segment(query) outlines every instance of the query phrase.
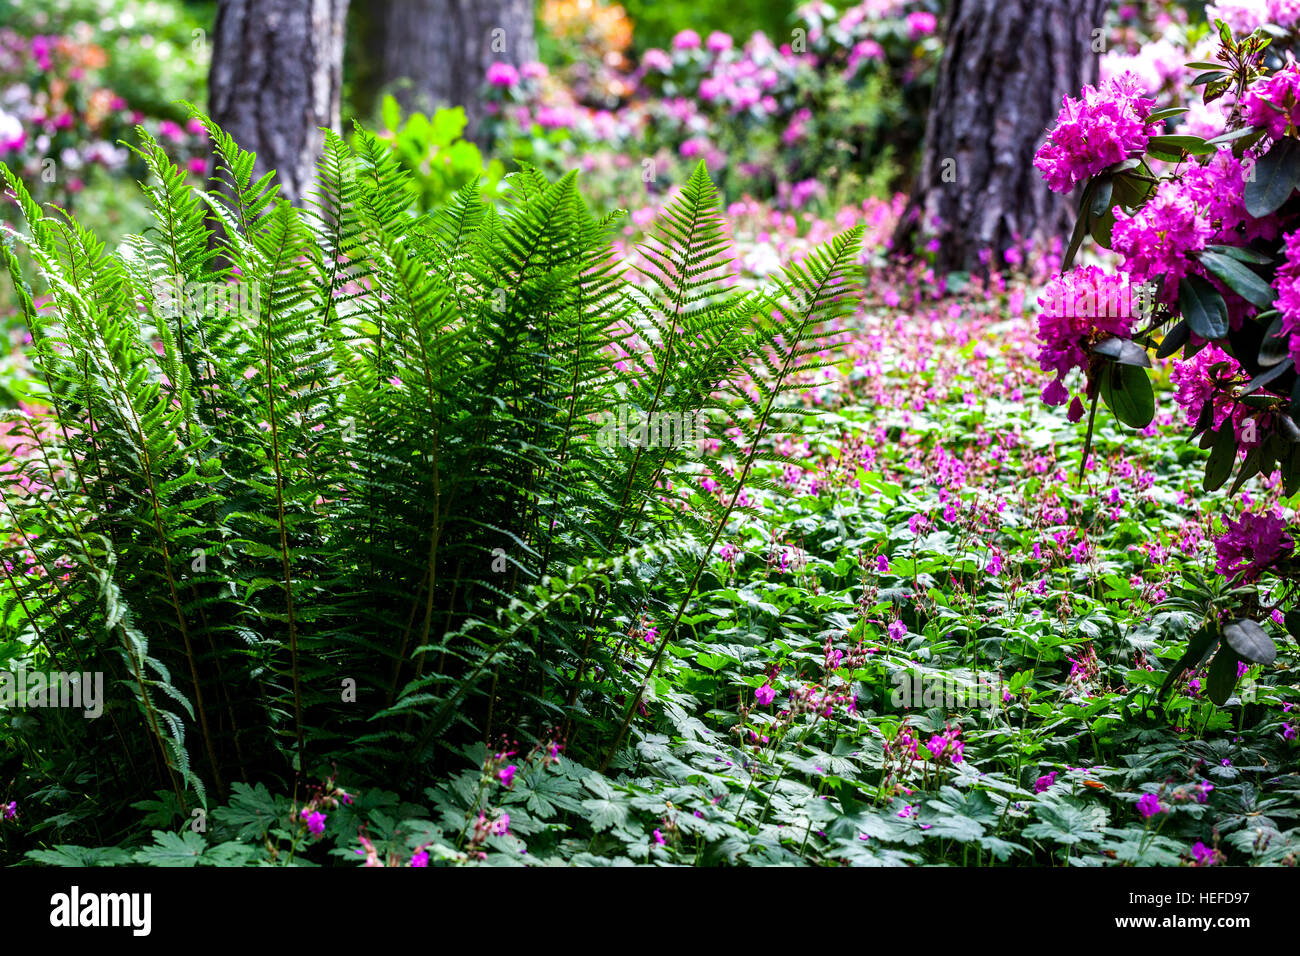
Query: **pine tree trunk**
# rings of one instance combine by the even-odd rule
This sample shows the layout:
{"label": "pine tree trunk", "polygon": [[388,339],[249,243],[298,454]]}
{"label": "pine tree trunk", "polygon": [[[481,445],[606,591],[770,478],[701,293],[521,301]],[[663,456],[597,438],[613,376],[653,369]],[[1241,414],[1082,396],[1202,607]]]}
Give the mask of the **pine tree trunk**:
{"label": "pine tree trunk", "polygon": [[368,12],[382,21],[374,31],[380,73],[374,79],[378,87],[389,87],[405,110],[429,111],[439,106],[463,106],[468,118],[466,137],[481,142],[479,131],[485,115],[480,94],[489,65],[497,60],[517,67],[537,58],[532,0],[389,0],[372,6]]}
{"label": "pine tree trunk", "polygon": [[937,268],[940,274],[955,270],[985,271],[979,255],[984,250],[1004,251],[1017,238],[1045,241],[1070,234],[1075,212],[1069,198],[1051,193],[1031,161],[1060,108],[1063,95],[1077,96],[1083,84],[1096,82],[1100,33],[1106,0],[953,0],[946,30],[945,47],[930,109],[921,168],[909,205],[895,235],[895,249],[907,251],[919,232],[938,236]]}
{"label": "pine tree trunk", "polygon": [[241,147],[257,153],[256,176],[275,168],[283,197],[298,205],[310,191],[324,136],[318,127],[339,128],[344,24],[348,0],[219,0],[209,80],[209,112],[213,120],[230,134]]}

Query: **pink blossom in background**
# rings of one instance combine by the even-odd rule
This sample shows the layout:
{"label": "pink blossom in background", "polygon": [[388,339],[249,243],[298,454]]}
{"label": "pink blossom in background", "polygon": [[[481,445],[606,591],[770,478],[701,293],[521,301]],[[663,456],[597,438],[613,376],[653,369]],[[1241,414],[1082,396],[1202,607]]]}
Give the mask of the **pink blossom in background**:
{"label": "pink blossom in background", "polygon": [[681,50],[698,49],[701,45],[701,39],[699,35],[696,31],[690,29],[686,29],[677,33],[672,40],[672,45],[675,50]]}
{"label": "pink blossom in background", "polygon": [[488,84],[498,87],[509,87],[518,83],[520,79],[519,73],[512,64],[501,62],[494,62],[487,68],[486,79]]}

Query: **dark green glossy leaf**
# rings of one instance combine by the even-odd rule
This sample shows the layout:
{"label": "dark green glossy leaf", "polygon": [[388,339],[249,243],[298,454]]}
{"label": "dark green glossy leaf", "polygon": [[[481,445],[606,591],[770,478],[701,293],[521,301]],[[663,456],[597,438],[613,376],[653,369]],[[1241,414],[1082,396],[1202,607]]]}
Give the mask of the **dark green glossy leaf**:
{"label": "dark green glossy leaf", "polygon": [[1205,687],[1207,697],[1217,705],[1223,706],[1231,695],[1238,678],[1237,669],[1238,657],[1232,649],[1222,644],[1211,663]]}
{"label": "dark green glossy leaf", "polygon": [[1111,337],[1096,344],[1092,350],[1096,354],[1104,356],[1122,364],[1151,368],[1151,363],[1146,349],[1132,340],[1115,337]]}
{"label": "dark green glossy leaf", "polygon": [[1284,204],[1300,181],[1300,142],[1289,138],[1284,138],[1275,142],[1269,152],[1259,159],[1255,166],[1253,180],[1246,181],[1244,193],[1244,202],[1247,212],[1259,219],[1275,211]]}
{"label": "dark green glossy leaf", "polygon": [[1224,484],[1231,473],[1236,460],[1237,444],[1231,420],[1227,420],[1221,427],[1218,432],[1206,433],[1213,436],[1213,444],[1210,456],[1206,463],[1203,484],[1204,491],[1215,491]]}
{"label": "dark green glossy leaf", "polygon": [[1188,342],[1191,330],[1189,325],[1185,319],[1177,322],[1163,338],[1156,352],[1157,357],[1162,359],[1168,357],[1176,352]]}
{"label": "dark green glossy leaf", "polygon": [[1101,379],[1100,395],[1119,421],[1134,428],[1146,428],[1154,418],[1154,393],[1146,373],[1141,367],[1125,364],[1109,363],[1100,371]]}
{"label": "dark green glossy leaf", "polygon": [[1190,638],[1183,654],[1169,670],[1157,694],[1157,699],[1163,698],[1186,669],[1196,667],[1210,655],[1218,644],[1219,638],[1216,625],[1208,622],[1195,632]]}
{"label": "dark green glossy leaf", "polygon": [[1276,293],[1272,286],[1238,259],[1232,257],[1207,251],[1200,253],[1200,261],[1212,274],[1238,295],[1260,308],[1270,308],[1276,297]]}
{"label": "dark green glossy leaf", "polygon": [[1243,618],[1234,620],[1224,628],[1223,640],[1243,660],[1267,665],[1273,663],[1276,657],[1276,647],[1273,641],[1259,624],[1252,620]]}
{"label": "dark green glossy leaf", "polygon": [[1179,283],[1179,306],[1192,332],[1207,340],[1216,340],[1225,337],[1229,330],[1226,304],[1216,289],[1203,276],[1187,275]]}

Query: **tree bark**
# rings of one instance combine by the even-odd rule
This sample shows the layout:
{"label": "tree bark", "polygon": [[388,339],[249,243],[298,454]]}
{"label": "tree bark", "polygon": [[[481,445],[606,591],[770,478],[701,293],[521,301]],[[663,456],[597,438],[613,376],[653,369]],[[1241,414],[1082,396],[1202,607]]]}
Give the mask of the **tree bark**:
{"label": "tree bark", "polygon": [[1096,81],[1098,62],[1093,31],[1101,27],[1106,0],[953,0],[946,29],[945,46],[928,116],[922,164],[908,207],[895,234],[895,249],[906,252],[915,241],[918,231],[938,237],[937,268],[940,274],[955,270],[987,271],[979,256],[985,250],[1003,253],[1017,239],[1043,241],[1070,234],[1075,212],[1068,198],[1050,192],[1033,164],[1033,156],[1060,108],[1063,95],[1077,96],[1082,85]]}
{"label": "tree bark", "polygon": [[379,70],[371,79],[376,87],[389,88],[405,110],[430,111],[439,106],[463,106],[468,120],[465,136],[483,145],[480,133],[485,114],[481,94],[488,67],[497,60],[518,67],[537,58],[532,0],[386,0],[372,4],[367,12],[380,20],[372,29]]}
{"label": "tree bark", "polygon": [[211,117],[245,149],[257,153],[256,177],[274,168],[283,196],[296,205],[310,192],[323,139],[320,127],[339,128],[344,26],[348,0],[219,0],[209,78],[209,110]]}

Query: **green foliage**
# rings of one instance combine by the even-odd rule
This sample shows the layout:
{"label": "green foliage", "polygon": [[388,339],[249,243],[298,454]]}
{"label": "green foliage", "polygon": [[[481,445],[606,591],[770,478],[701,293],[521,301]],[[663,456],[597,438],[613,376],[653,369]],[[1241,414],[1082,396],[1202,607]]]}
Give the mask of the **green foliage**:
{"label": "green foliage", "polygon": [[[770,291],[733,287],[715,189],[699,166],[644,249],[646,288],[630,284],[606,237],[613,216],[593,216],[569,174],[552,183],[530,168],[506,180],[499,209],[471,182],[433,215],[414,215],[410,177],[389,146],[358,128],[352,148],[329,133],[312,202],[300,211],[278,197],[272,174],[253,179],[253,156],[208,123],[218,163],[213,190],[195,190],[143,129],[138,154],[148,167],[155,226],[112,252],[73,220],[38,209],[17,177],[0,168],[26,219],[24,243],[49,302],[38,309],[16,255],[4,250],[33,339],[31,360],[50,419],[16,418],[24,449],[0,462],[5,504],[0,533],[31,558],[31,572],[5,575],[0,607],[3,635],[32,645],[36,665],[105,674],[110,692],[102,721],[54,712],[24,733],[29,778],[59,781],[58,801],[108,817],[161,786],[182,815],[248,779],[278,784],[332,762],[364,777],[375,766],[418,784],[453,740],[501,727],[542,727],[569,715],[593,739],[614,720],[634,678],[612,663],[605,635],[647,602],[650,579],[670,590],[678,611],[658,650],[670,643],[710,551],[745,485],[763,487],[753,470],[762,437],[781,432],[794,379],[818,364],[817,337],[852,302],[858,229],[847,233],[787,271]],[[738,454],[731,502],[692,519],[678,505],[700,470],[700,443],[608,441],[610,414],[622,407],[680,422],[707,414],[706,433]],[[141,850],[140,862],[205,863],[207,850],[188,836]]]}
{"label": "green foliage", "polygon": [[473,143],[461,138],[467,122],[463,107],[439,109],[431,116],[414,112],[403,121],[397,100],[390,95],[384,97],[380,114],[386,130],[377,137],[392,144],[409,176],[417,210],[426,211],[442,206],[457,192],[473,182],[480,182],[484,196],[494,196],[504,172],[503,164],[498,159],[485,164],[479,148]]}

